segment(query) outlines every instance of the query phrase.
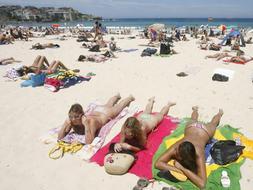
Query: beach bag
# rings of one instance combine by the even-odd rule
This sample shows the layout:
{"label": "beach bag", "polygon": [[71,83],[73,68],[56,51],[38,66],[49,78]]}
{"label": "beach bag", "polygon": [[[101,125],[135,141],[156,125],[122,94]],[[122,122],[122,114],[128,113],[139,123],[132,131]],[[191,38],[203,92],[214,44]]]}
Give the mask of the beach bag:
{"label": "beach bag", "polygon": [[95,45],[89,49],[89,51],[94,52],[99,52],[100,51],[99,48],[100,48],[99,45]]}
{"label": "beach bag", "polygon": [[126,173],[128,173],[127,172],[134,162],[135,161],[135,157],[131,154],[125,153],[110,153],[106,155],[104,159],[104,166],[105,170],[108,174],[115,175],[122,175]]}
{"label": "beach bag", "polygon": [[242,153],[242,150],[246,147],[244,146],[236,145],[236,142],[232,140],[220,140],[222,141],[217,141],[213,146],[210,151],[211,156],[216,164],[220,165],[224,165],[228,164],[237,160]]}
{"label": "beach bag", "polygon": [[82,149],[82,148],[84,145],[80,143],[67,143],[63,141],[59,141],[56,146],[51,149],[49,153],[50,154],[48,154],[51,159],[58,159],[63,157],[65,153],[69,152],[70,153],[72,154],[77,152]]}
{"label": "beach bag", "polygon": [[147,48],[145,49],[144,49],[141,55],[142,57],[145,56],[151,56],[151,55],[156,53],[157,51],[157,49],[153,48]]}
{"label": "beach bag", "polygon": [[229,76],[228,78],[227,76],[215,73],[212,77],[212,80],[215,81],[225,82],[229,80]]}
{"label": "beach bag", "polygon": [[167,43],[162,42],[160,45],[160,54],[170,54],[171,50],[170,49],[170,45],[171,44]]}

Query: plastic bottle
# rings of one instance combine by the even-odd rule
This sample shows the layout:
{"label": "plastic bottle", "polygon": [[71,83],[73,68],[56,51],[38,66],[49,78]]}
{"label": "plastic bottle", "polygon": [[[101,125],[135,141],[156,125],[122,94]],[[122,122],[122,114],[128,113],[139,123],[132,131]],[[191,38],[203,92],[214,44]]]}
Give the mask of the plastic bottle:
{"label": "plastic bottle", "polygon": [[230,186],[230,179],[228,175],[227,171],[223,170],[222,172],[221,179],[221,183],[224,188],[229,188]]}

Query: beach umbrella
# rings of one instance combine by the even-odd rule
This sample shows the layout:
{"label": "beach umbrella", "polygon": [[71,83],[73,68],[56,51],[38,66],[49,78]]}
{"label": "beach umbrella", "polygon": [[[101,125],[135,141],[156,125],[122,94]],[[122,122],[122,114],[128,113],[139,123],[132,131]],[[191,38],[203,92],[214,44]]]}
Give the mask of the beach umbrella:
{"label": "beach umbrella", "polygon": [[150,30],[152,29],[157,31],[162,30],[166,29],[165,28],[165,24],[160,23],[156,23],[151,25],[147,28]]}

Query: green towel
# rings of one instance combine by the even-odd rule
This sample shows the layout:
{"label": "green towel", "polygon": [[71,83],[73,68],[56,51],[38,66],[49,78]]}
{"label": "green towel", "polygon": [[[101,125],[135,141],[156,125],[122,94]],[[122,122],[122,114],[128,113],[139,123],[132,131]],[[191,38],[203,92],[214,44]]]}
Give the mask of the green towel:
{"label": "green towel", "polygon": [[[211,173],[208,177],[206,186],[205,190],[221,190],[225,189],[221,185],[220,181],[221,177],[221,172],[224,170],[228,171],[228,173],[231,183],[230,188],[225,188],[231,190],[240,190],[240,185],[239,181],[241,177],[240,168],[243,163],[244,163],[245,159],[244,159],[238,163],[232,163],[227,166],[219,168]],[[182,182],[175,183],[170,181],[163,178],[158,177],[157,175],[159,171],[158,169],[155,169],[154,164],[156,161],[160,156],[162,154],[167,150],[165,142],[169,139],[171,138],[178,137],[184,133],[184,131],[186,124],[189,119],[190,118],[184,118],[180,123],[172,134],[164,138],[162,143],[153,157],[152,164],[152,169],[153,177],[156,179],[163,181],[180,189],[191,190],[200,189],[197,187],[189,180]],[[237,133],[242,134],[238,131],[239,130],[228,125],[224,125],[224,126],[218,128],[223,136],[228,139],[232,139],[232,135],[234,132]]]}

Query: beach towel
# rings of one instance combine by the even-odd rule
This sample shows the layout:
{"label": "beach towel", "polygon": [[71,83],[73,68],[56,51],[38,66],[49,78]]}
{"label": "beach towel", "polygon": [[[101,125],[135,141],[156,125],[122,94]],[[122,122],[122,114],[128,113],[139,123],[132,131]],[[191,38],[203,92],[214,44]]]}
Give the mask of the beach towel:
{"label": "beach towel", "polygon": [[224,60],[223,61],[223,62],[230,63],[239,64],[243,64],[243,65],[247,62],[236,62],[229,60],[231,59],[226,59]]}
{"label": "beach towel", "polygon": [[[163,138],[171,133],[172,130],[174,130],[177,124],[175,119],[168,116],[166,116],[156,128],[155,130],[148,135],[146,149],[138,152],[137,154],[136,152],[137,159],[134,164],[130,169],[128,172],[144,178],[151,179],[152,177],[152,169],[151,171],[152,163],[152,158],[157,149],[162,141]],[[120,134],[116,135],[111,141],[97,152],[91,159],[92,162],[95,162],[101,166],[105,165],[104,164],[104,159],[105,155],[109,152],[109,147],[111,143],[115,143],[120,141]]]}
{"label": "beach towel", "polygon": [[[84,144],[84,145],[81,150],[77,153],[77,157],[78,156],[85,160],[89,160],[102,146],[104,142],[107,135],[116,122],[126,115],[129,111],[127,107],[120,112],[118,116],[111,120],[101,128],[99,133],[97,137],[95,138],[91,144],[85,146],[85,135],[80,135],[73,132],[70,133],[64,137],[61,141],[65,142],[70,144],[73,143],[79,142],[80,144]],[[46,144],[53,143],[57,143],[58,132],[62,128],[60,127],[57,128],[54,128],[50,130],[46,134],[39,138],[41,139],[39,140]],[[89,115],[94,109],[100,105],[98,102],[94,102],[89,104],[87,110],[85,111],[85,115]]]}
{"label": "beach towel", "polygon": [[[221,173],[223,170],[227,170],[231,183],[232,189],[240,189],[240,185],[239,181],[241,177],[240,170],[240,166],[244,163],[244,159],[241,155],[237,161],[227,165],[222,166],[215,164],[210,159],[210,155],[207,155],[206,158],[207,183],[205,189],[211,190],[212,189],[217,189],[215,190],[223,189],[220,182],[221,178]],[[184,130],[188,119],[183,119],[181,123],[178,125],[176,130],[171,135],[164,138],[163,142],[155,154],[153,158],[152,168],[153,176],[154,178],[165,182],[179,188],[186,189],[199,189],[192,183],[188,180],[184,182],[173,182],[165,179],[158,176],[159,170],[155,169],[154,165],[159,156],[163,153],[173,144],[182,138],[183,138]],[[242,135],[238,130],[228,125],[224,125],[217,128],[214,138],[218,140],[229,140],[230,138],[232,141],[235,134]]]}
{"label": "beach towel", "polygon": [[133,49],[128,49],[116,51],[119,52],[123,52],[128,53],[133,52],[139,50],[137,49],[131,48]]}

